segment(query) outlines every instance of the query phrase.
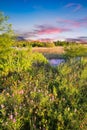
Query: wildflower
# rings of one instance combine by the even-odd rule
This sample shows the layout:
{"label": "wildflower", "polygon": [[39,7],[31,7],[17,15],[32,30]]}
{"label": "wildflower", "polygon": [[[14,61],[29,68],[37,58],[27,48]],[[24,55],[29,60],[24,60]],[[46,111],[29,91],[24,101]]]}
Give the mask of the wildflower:
{"label": "wildflower", "polygon": [[51,97],[54,95],[52,93],[48,95]]}
{"label": "wildflower", "polygon": [[24,92],[25,91],[21,90],[20,89],[19,94],[24,94]]}
{"label": "wildflower", "polygon": [[14,124],[16,121],[15,117],[13,120]]}
{"label": "wildflower", "polygon": [[4,108],[5,107],[2,103],[1,106],[1,108]]}
{"label": "wildflower", "polygon": [[14,98],[14,93],[12,95]]}
{"label": "wildflower", "polygon": [[8,117],[12,120],[13,119],[13,115],[12,114]]}

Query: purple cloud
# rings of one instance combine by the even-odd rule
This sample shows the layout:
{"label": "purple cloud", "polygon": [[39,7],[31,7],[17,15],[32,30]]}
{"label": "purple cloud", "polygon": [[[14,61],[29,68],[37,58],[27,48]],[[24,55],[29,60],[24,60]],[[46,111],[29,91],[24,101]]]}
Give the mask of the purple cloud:
{"label": "purple cloud", "polygon": [[76,12],[82,8],[82,5],[78,3],[68,3],[68,4],[64,6],[67,8],[74,7],[73,12]]}
{"label": "purple cloud", "polygon": [[72,38],[66,38],[66,41],[70,42],[74,42],[83,43],[87,43],[87,37],[83,36],[82,37]]}
{"label": "purple cloud", "polygon": [[76,20],[65,19],[59,18],[57,21],[57,23],[66,25],[67,26],[71,28],[76,27],[74,28],[87,27],[87,17],[83,17],[85,18],[81,18]]}
{"label": "purple cloud", "polygon": [[56,21],[61,24],[65,24],[67,27],[67,25],[71,27],[76,27],[77,29],[80,25],[80,23],[79,22],[74,20],[64,19],[61,18]]}
{"label": "purple cloud", "polygon": [[55,34],[56,32],[56,34],[64,32],[71,31],[71,30],[67,28],[63,28],[57,27],[46,25],[36,25],[36,30],[34,30],[35,33],[39,35],[50,34]]}
{"label": "purple cloud", "polygon": [[[26,32],[22,32],[22,33],[20,32],[16,33],[20,35],[18,36],[21,36],[25,38],[33,38],[44,35],[58,34],[60,33],[72,31],[71,29],[58,27],[53,26],[44,24],[42,25],[35,25],[33,30],[32,28],[32,31]],[[46,38],[46,40],[47,40],[47,39]],[[48,38],[48,40],[49,40],[49,39]]]}
{"label": "purple cloud", "polygon": [[37,37],[37,33],[36,35],[35,32],[20,32],[22,33],[18,32],[19,33],[16,32],[18,36],[24,38],[24,39],[29,38],[29,39]]}

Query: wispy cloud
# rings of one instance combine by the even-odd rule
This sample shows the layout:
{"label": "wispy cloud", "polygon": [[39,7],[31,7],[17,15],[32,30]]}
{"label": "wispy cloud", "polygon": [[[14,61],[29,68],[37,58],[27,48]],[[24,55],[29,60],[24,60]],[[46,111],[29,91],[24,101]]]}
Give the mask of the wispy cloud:
{"label": "wispy cloud", "polygon": [[57,21],[57,23],[64,24],[66,26],[71,27],[69,28],[73,27],[77,28],[80,27],[80,23],[76,21],[72,20],[59,18]]}
{"label": "wispy cloud", "polygon": [[68,4],[64,6],[67,8],[73,7],[73,12],[75,12],[79,11],[82,7],[82,5],[78,3],[68,3]]}
{"label": "wispy cloud", "polygon": [[17,33],[18,35],[23,37],[24,38],[31,38],[29,39],[37,37],[37,34],[34,32],[30,32],[32,31],[28,32],[20,32],[22,33],[19,32]]}
{"label": "wispy cloud", "polygon": [[85,18],[81,18],[76,20],[64,19],[60,18],[56,21],[58,22],[56,23],[63,24],[67,27],[67,26],[71,28],[73,28],[74,26],[74,28],[87,27],[87,17],[83,17]]}
{"label": "wispy cloud", "polygon": [[73,3],[67,3],[69,4],[65,5],[66,8],[71,7],[75,4]]}
{"label": "wispy cloud", "polygon": [[46,25],[36,25],[36,29],[33,31],[35,32],[39,35],[50,34],[55,34],[56,32],[56,34],[64,32],[71,31],[71,30],[67,28],[63,28],[57,27]]}
{"label": "wispy cloud", "polygon": [[87,37],[83,36],[75,38],[66,38],[66,41],[71,42],[78,42],[83,43],[87,43]]}
{"label": "wispy cloud", "polygon": [[[32,28],[32,31],[26,32],[20,32],[22,33],[18,32],[19,35],[25,38],[34,38],[40,36],[42,37],[44,35],[48,36],[52,34],[59,34],[60,33],[72,31],[71,29],[66,28],[56,27],[51,25],[47,25],[46,24],[42,25],[35,25],[33,30]],[[47,40],[47,39],[46,38],[46,40]]]}
{"label": "wispy cloud", "polygon": [[83,36],[79,37],[79,38],[87,40],[87,36]]}
{"label": "wispy cloud", "polygon": [[83,17],[85,18],[81,18],[77,20],[80,24],[81,25],[87,27],[87,17]]}

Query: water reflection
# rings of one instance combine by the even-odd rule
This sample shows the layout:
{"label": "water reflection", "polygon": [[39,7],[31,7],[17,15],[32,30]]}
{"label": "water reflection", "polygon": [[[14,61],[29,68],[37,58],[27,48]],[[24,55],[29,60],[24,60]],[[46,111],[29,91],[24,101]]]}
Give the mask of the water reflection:
{"label": "water reflection", "polygon": [[53,66],[56,66],[65,61],[64,59],[49,59],[49,63]]}

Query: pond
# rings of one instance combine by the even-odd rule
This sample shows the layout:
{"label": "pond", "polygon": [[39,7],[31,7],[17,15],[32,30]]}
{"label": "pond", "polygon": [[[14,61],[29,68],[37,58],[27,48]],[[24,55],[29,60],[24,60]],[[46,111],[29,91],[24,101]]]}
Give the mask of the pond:
{"label": "pond", "polygon": [[63,59],[50,59],[48,60],[50,64],[50,65],[54,66],[58,66],[61,62],[62,63],[66,61]]}

